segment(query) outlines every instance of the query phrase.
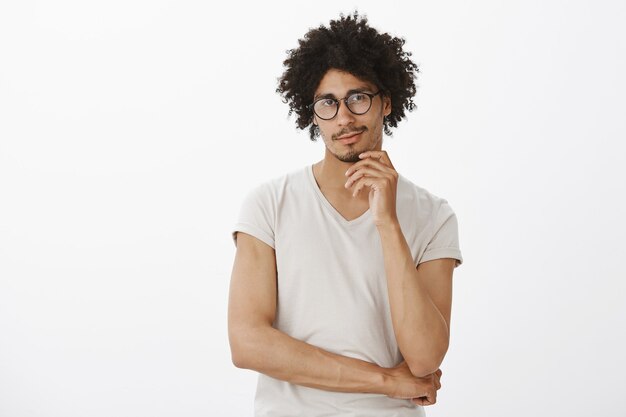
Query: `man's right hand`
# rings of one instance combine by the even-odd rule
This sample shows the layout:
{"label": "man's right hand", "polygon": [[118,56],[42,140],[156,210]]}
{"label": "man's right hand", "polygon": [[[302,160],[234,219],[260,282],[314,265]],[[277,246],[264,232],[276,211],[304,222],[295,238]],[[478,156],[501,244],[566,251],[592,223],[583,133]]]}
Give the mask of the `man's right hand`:
{"label": "man's right hand", "polygon": [[390,398],[409,399],[415,404],[424,406],[435,404],[436,400],[437,390],[441,388],[440,379],[442,373],[439,368],[435,373],[422,377],[415,377],[411,372],[405,360],[400,363],[400,364],[393,368],[388,369],[389,380],[387,394]]}

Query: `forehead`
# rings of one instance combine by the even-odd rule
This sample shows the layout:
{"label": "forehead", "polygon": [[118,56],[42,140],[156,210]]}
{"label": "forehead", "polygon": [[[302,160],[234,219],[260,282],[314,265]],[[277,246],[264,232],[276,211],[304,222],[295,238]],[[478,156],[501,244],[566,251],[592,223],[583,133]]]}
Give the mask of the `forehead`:
{"label": "forehead", "polygon": [[374,90],[375,86],[371,83],[357,77],[350,73],[330,68],[322,78],[314,94],[315,97],[328,95],[332,95],[338,97],[343,97],[349,90]]}

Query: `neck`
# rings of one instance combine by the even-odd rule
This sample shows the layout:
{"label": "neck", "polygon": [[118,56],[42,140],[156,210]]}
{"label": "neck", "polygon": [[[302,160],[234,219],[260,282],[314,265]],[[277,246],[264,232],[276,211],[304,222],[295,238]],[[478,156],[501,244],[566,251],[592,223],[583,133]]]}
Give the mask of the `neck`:
{"label": "neck", "polygon": [[324,159],[318,162],[314,165],[315,169],[314,169],[318,183],[322,184],[326,187],[335,189],[339,188],[343,188],[347,180],[345,173],[354,163],[341,161],[327,151]]}
{"label": "neck", "polygon": [[[342,195],[347,198],[352,198],[352,193],[354,190],[354,185],[348,189],[344,187],[348,179],[345,173],[354,163],[352,162],[344,162],[336,158],[336,157],[326,149],[325,158],[313,165],[313,171],[315,179],[323,193],[329,192],[336,194]],[[354,201],[368,201],[368,193],[361,192]]]}

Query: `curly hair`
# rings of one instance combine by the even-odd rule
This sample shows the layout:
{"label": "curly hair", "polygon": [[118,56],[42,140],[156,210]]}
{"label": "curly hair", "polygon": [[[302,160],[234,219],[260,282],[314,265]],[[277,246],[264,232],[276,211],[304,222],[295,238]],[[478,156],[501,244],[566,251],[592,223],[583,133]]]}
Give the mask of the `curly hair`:
{"label": "curly hair", "polygon": [[384,95],[391,98],[392,108],[391,112],[384,120],[384,130],[387,135],[391,135],[391,128],[395,128],[398,122],[405,117],[405,110],[412,111],[416,107],[412,99],[416,92],[415,80],[420,68],[410,59],[411,53],[403,51],[404,39],[381,33],[369,26],[365,16],[360,17],[355,10],[352,15],[345,16],[341,14],[339,20],[331,20],[328,28],[322,25],[315,29],[310,29],[299,42],[299,48],[287,50],[288,58],[284,60],[283,65],[286,69],[279,79],[279,85],[276,90],[289,105],[289,116],[295,112],[297,116],[296,124],[299,129],[309,128],[310,139],[314,142],[319,134],[319,127],[313,123],[313,112],[309,105],[313,100],[315,91],[326,72],[332,68],[347,72],[361,79],[372,83],[382,90]]}

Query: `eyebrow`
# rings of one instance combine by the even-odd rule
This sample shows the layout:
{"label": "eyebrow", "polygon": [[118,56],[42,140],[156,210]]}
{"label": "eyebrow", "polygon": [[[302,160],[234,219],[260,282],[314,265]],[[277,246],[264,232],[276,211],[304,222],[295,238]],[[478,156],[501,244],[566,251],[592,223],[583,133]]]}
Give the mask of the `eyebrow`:
{"label": "eyebrow", "polygon": [[[350,96],[351,94],[364,92],[371,91],[372,89],[368,87],[359,87],[359,88],[348,90],[346,97]],[[321,98],[337,98],[332,94],[328,93],[326,94],[320,94],[315,96],[313,100],[314,101],[315,101]]]}

